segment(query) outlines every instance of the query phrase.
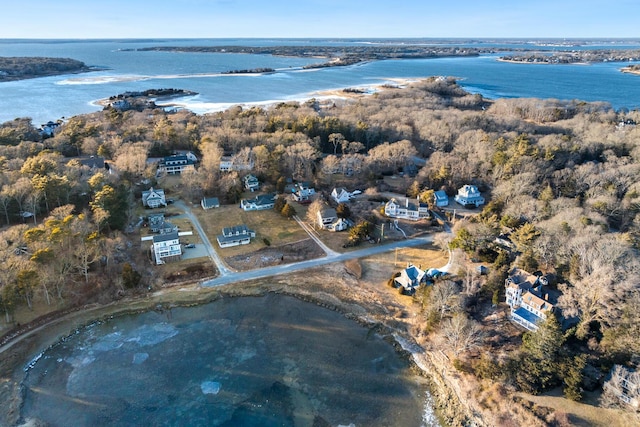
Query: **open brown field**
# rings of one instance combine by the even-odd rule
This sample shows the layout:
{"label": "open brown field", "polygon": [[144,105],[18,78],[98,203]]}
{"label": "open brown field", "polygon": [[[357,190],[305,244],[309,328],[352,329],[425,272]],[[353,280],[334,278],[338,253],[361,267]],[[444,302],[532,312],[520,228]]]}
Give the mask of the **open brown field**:
{"label": "open brown field", "polygon": [[[236,205],[228,205],[209,210],[195,209],[193,211],[217,251],[224,257],[230,257],[255,251],[267,247],[263,239],[268,239],[270,246],[278,246],[288,244],[309,238],[294,220],[285,218],[272,210],[254,211],[245,212]],[[243,224],[255,231],[256,235],[251,244],[222,249],[217,247],[216,236],[221,234],[223,228]]]}
{"label": "open brown field", "polygon": [[559,412],[567,414],[572,426],[587,427],[625,427],[635,425],[640,425],[640,415],[629,412],[597,406],[597,396],[593,397],[588,394],[585,397],[585,403],[572,401],[563,397],[561,390],[557,389],[545,395],[535,396],[519,393],[519,396],[531,402],[535,405],[552,408]]}

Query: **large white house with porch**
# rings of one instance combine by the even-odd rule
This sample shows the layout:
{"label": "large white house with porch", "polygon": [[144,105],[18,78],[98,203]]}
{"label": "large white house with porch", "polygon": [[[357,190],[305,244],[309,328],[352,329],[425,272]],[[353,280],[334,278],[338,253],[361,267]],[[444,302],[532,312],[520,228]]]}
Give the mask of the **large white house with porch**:
{"label": "large white house with porch", "polygon": [[404,204],[399,203],[395,198],[393,198],[385,204],[384,212],[386,216],[393,218],[416,220],[429,217],[429,211],[427,203],[422,203],[417,200],[416,203],[410,202],[408,198],[406,199]]}
{"label": "large white house with porch", "polygon": [[158,173],[179,174],[187,170],[194,170],[194,165],[195,161],[190,157],[185,154],[181,154],[179,155],[174,155],[165,157],[160,160],[158,167]]}
{"label": "large white house with porch", "polygon": [[251,243],[251,238],[255,237],[256,234],[255,231],[251,230],[245,225],[238,225],[236,226],[223,228],[222,235],[217,235],[217,241],[220,247],[223,248],[247,244]]}
{"label": "large white house with porch", "polygon": [[245,211],[250,211],[272,209],[275,205],[275,201],[276,197],[275,194],[262,194],[264,195],[259,195],[254,198],[250,199],[242,199],[240,205],[241,208]]}
{"label": "large white house with porch", "polygon": [[549,294],[544,288],[548,283],[546,277],[541,275],[537,276],[526,272],[520,269],[513,269],[505,282],[506,303],[510,306],[511,310],[510,317],[512,321],[529,330],[534,331],[538,329],[538,324],[546,319],[554,310],[554,306],[549,300]]}
{"label": "large white house with porch", "polygon": [[454,199],[457,203],[465,207],[472,206],[478,207],[484,204],[485,200],[475,185],[465,185],[459,189]]}

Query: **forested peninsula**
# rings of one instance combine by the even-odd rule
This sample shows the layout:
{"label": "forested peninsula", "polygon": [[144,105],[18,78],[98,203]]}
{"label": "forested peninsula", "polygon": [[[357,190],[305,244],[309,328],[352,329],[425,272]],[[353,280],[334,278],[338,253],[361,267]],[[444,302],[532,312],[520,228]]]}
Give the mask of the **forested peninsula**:
{"label": "forested peninsula", "polygon": [[498,58],[503,61],[518,63],[543,64],[566,64],[608,62],[627,62],[640,60],[640,50],[608,49],[595,49],[575,50],[573,45],[559,47],[554,51],[542,51],[536,48],[508,47],[460,47],[452,45],[427,45],[406,43],[393,45],[332,46],[285,46],[259,47],[228,45],[224,46],[198,46],[188,47],[166,46],[140,48],[135,50],[144,51],[191,52],[214,53],[239,53],[286,56],[306,58],[323,58],[327,61],[306,65],[302,68],[308,69],[354,65],[362,62],[389,59],[416,59],[446,57],[474,57],[483,54],[494,54],[500,52],[517,52],[517,54],[507,54]]}
{"label": "forested peninsula", "polygon": [[[396,219],[399,228],[434,238],[426,251],[452,257],[451,270],[410,294],[400,294],[394,284],[402,264],[392,251],[383,258],[364,258],[267,280],[250,281],[208,292],[222,297],[271,292],[291,294],[333,308],[368,325],[372,333],[383,331],[401,352],[421,355],[416,367],[433,381],[434,398],[440,415],[452,426],[618,426],[639,425],[640,389],[623,385],[639,381],[640,332],[640,111],[614,110],[608,103],[531,99],[488,100],[463,90],[453,78],[433,77],[402,87],[388,87],[370,95],[356,94],[344,102],[284,102],[268,107],[236,107],[202,116],[185,110],[107,108],[53,124],[45,133],[25,117],[0,124],[0,322],[3,350],[0,363],[0,424],[13,425],[19,418],[23,358],[52,336],[44,327],[65,316],[84,312],[83,322],[57,323],[59,337],[81,324],[127,309],[170,308],[177,301],[188,304],[185,286],[194,302],[205,298],[196,283],[219,275],[210,258],[176,259],[156,266],[149,254],[147,217],[161,210],[142,207],[143,192],[162,189],[168,201],[162,210],[173,224],[190,227],[175,205],[189,206],[213,241],[223,226],[253,220],[263,233],[249,244],[217,251],[226,263],[242,268],[244,259],[270,259],[277,264],[306,256],[297,247],[308,235],[285,215],[297,214],[313,225],[318,217],[285,188],[314,188],[328,207],[333,188],[359,189],[358,198],[332,208],[356,224],[346,232],[316,232],[335,252],[349,251],[348,245],[373,246],[397,233],[385,211],[386,204],[397,199],[406,207],[418,198],[436,215],[416,220]],[[541,298],[533,299],[547,317],[530,331],[512,321],[511,291],[527,284],[545,288]],[[245,186],[248,173],[259,180],[262,192],[278,194],[280,209],[246,212],[238,208],[241,199],[256,197]],[[157,160],[175,153],[193,153],[198,162],[181,174],[164,174]],[[482,206],[468,210],[452,200],[471,185],[485,197]],[[435,193],[451,198],[451,207],[437,205]],[[204,210],[204,201],[216,197],[219,206]],[[514,282],[518,272],[528,272],[528,282]],[[413,264],[426,263],[422,252]]]}
{"label": "forested peninsula", "polygon": [[303,66],[307,69],[351,65],[367,61],[390,59],[408,59],[431,58],[455,56],[477,56],[482,53],[488,53],[493,51],[492,49],[466,48],[451,46],[389,45],[382,46],[378,45],[346,46],[286,46],[258,47],[230,45],[226,46],[212,46],[178,47],[166,46],[135,49],[141,51],[197,52],[206,53],[239,53],[311,58],[323,58],[330,59],[329,61]]}
{"label": "forested peninsula", "polygon": [[86,72],[95,70],[88,66],[83,62],[68,58],[44,57],[0,57],[0,82],[49,76],[62,74]]}
{"label": "forested peninsula", "polygon": [[610,62],[625,62],[640,61],[640,50],[601,49],[596,50],[574,50],[566,51],[562,50],[550,52],[548,51],[539,51],[529,52],[518,55],[506,55],[499,58],[505,61],[519,63],[567,64]]}

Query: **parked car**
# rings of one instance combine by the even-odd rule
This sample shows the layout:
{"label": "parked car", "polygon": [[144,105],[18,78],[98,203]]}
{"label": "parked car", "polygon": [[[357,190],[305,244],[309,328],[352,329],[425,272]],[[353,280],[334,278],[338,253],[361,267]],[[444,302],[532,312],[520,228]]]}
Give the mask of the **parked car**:
{"label": "parked car", "polygon": [[185,247],[186,248],[195,248],[196,245],[192,243],[188,243],[190,244],[186,244]]}

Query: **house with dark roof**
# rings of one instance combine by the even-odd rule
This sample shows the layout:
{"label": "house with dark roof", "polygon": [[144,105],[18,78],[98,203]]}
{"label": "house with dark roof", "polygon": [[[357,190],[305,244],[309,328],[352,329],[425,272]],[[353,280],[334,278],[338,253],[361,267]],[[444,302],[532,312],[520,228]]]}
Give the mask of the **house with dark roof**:
{"label": "house with dark roof", "polygon": [[160,160],[158,167],[158,174],[164,173],[169,174],[179,174],[187,170],[194,170],[194,166],[195,162],[191,158],[185,154],[179,154],[165,157]]}
{"label": "house with dark roof", "polygon": [[337,211],[333,208],[324,208],[326,209],[319,210],[317,214],[318,224],[319,228],[325,229],[332,225],[337,219]]}
{"label": "house with dark roof", "polygon": [[259,195],[254,198],[250,199],[242,199],[240,203],[240,207],[245,211],[250,211],[272,209],[275,204],[276,194],[262,194],[264,195]]}
{"label": "house with dark roof", "polygon": [[177,230],[169,233],[157,235],[153,237],[153,242],[152,249],[155,261],[159,265],[169,261],[179,260],[182,254],[182,250]]}
{"label": "house with dark roof", "polygon": [[550,300],[550,294],[545,288],[548,284],[547,278],[542,275],[534,275],[517,268],[511,271],[509,276],[505,282],[505,286],[506,302],[511,309],[510,318],[513,322],[529,330],[534,331],[538,329],[538,324],[546,319],[554,310],[554,305]]}
{"label": "house with dark roof", "polygon": [[249,244],[252,238],[256,235],[255,231],[251,230],[245,225],[238,225],[231,227],[226,227],[222,229],[222,235],[217,235],[217,241],[220,247],[223,248],[247,244]]}
{"label": "house with dark roof", "polygon": [[218,198],[216,197],[213,197],[209,198],[203,198],[201,201],[201,205],[204,210],[206,210],[220,207],[220,203]]}
{"label": "house with dark roof", "polygon": [[178,231],[178,227],[171,223],[165,220],[164,213],[154,213],[147,216],[150,231],[156,233],[165,234],[170,233],[174,231]]}

